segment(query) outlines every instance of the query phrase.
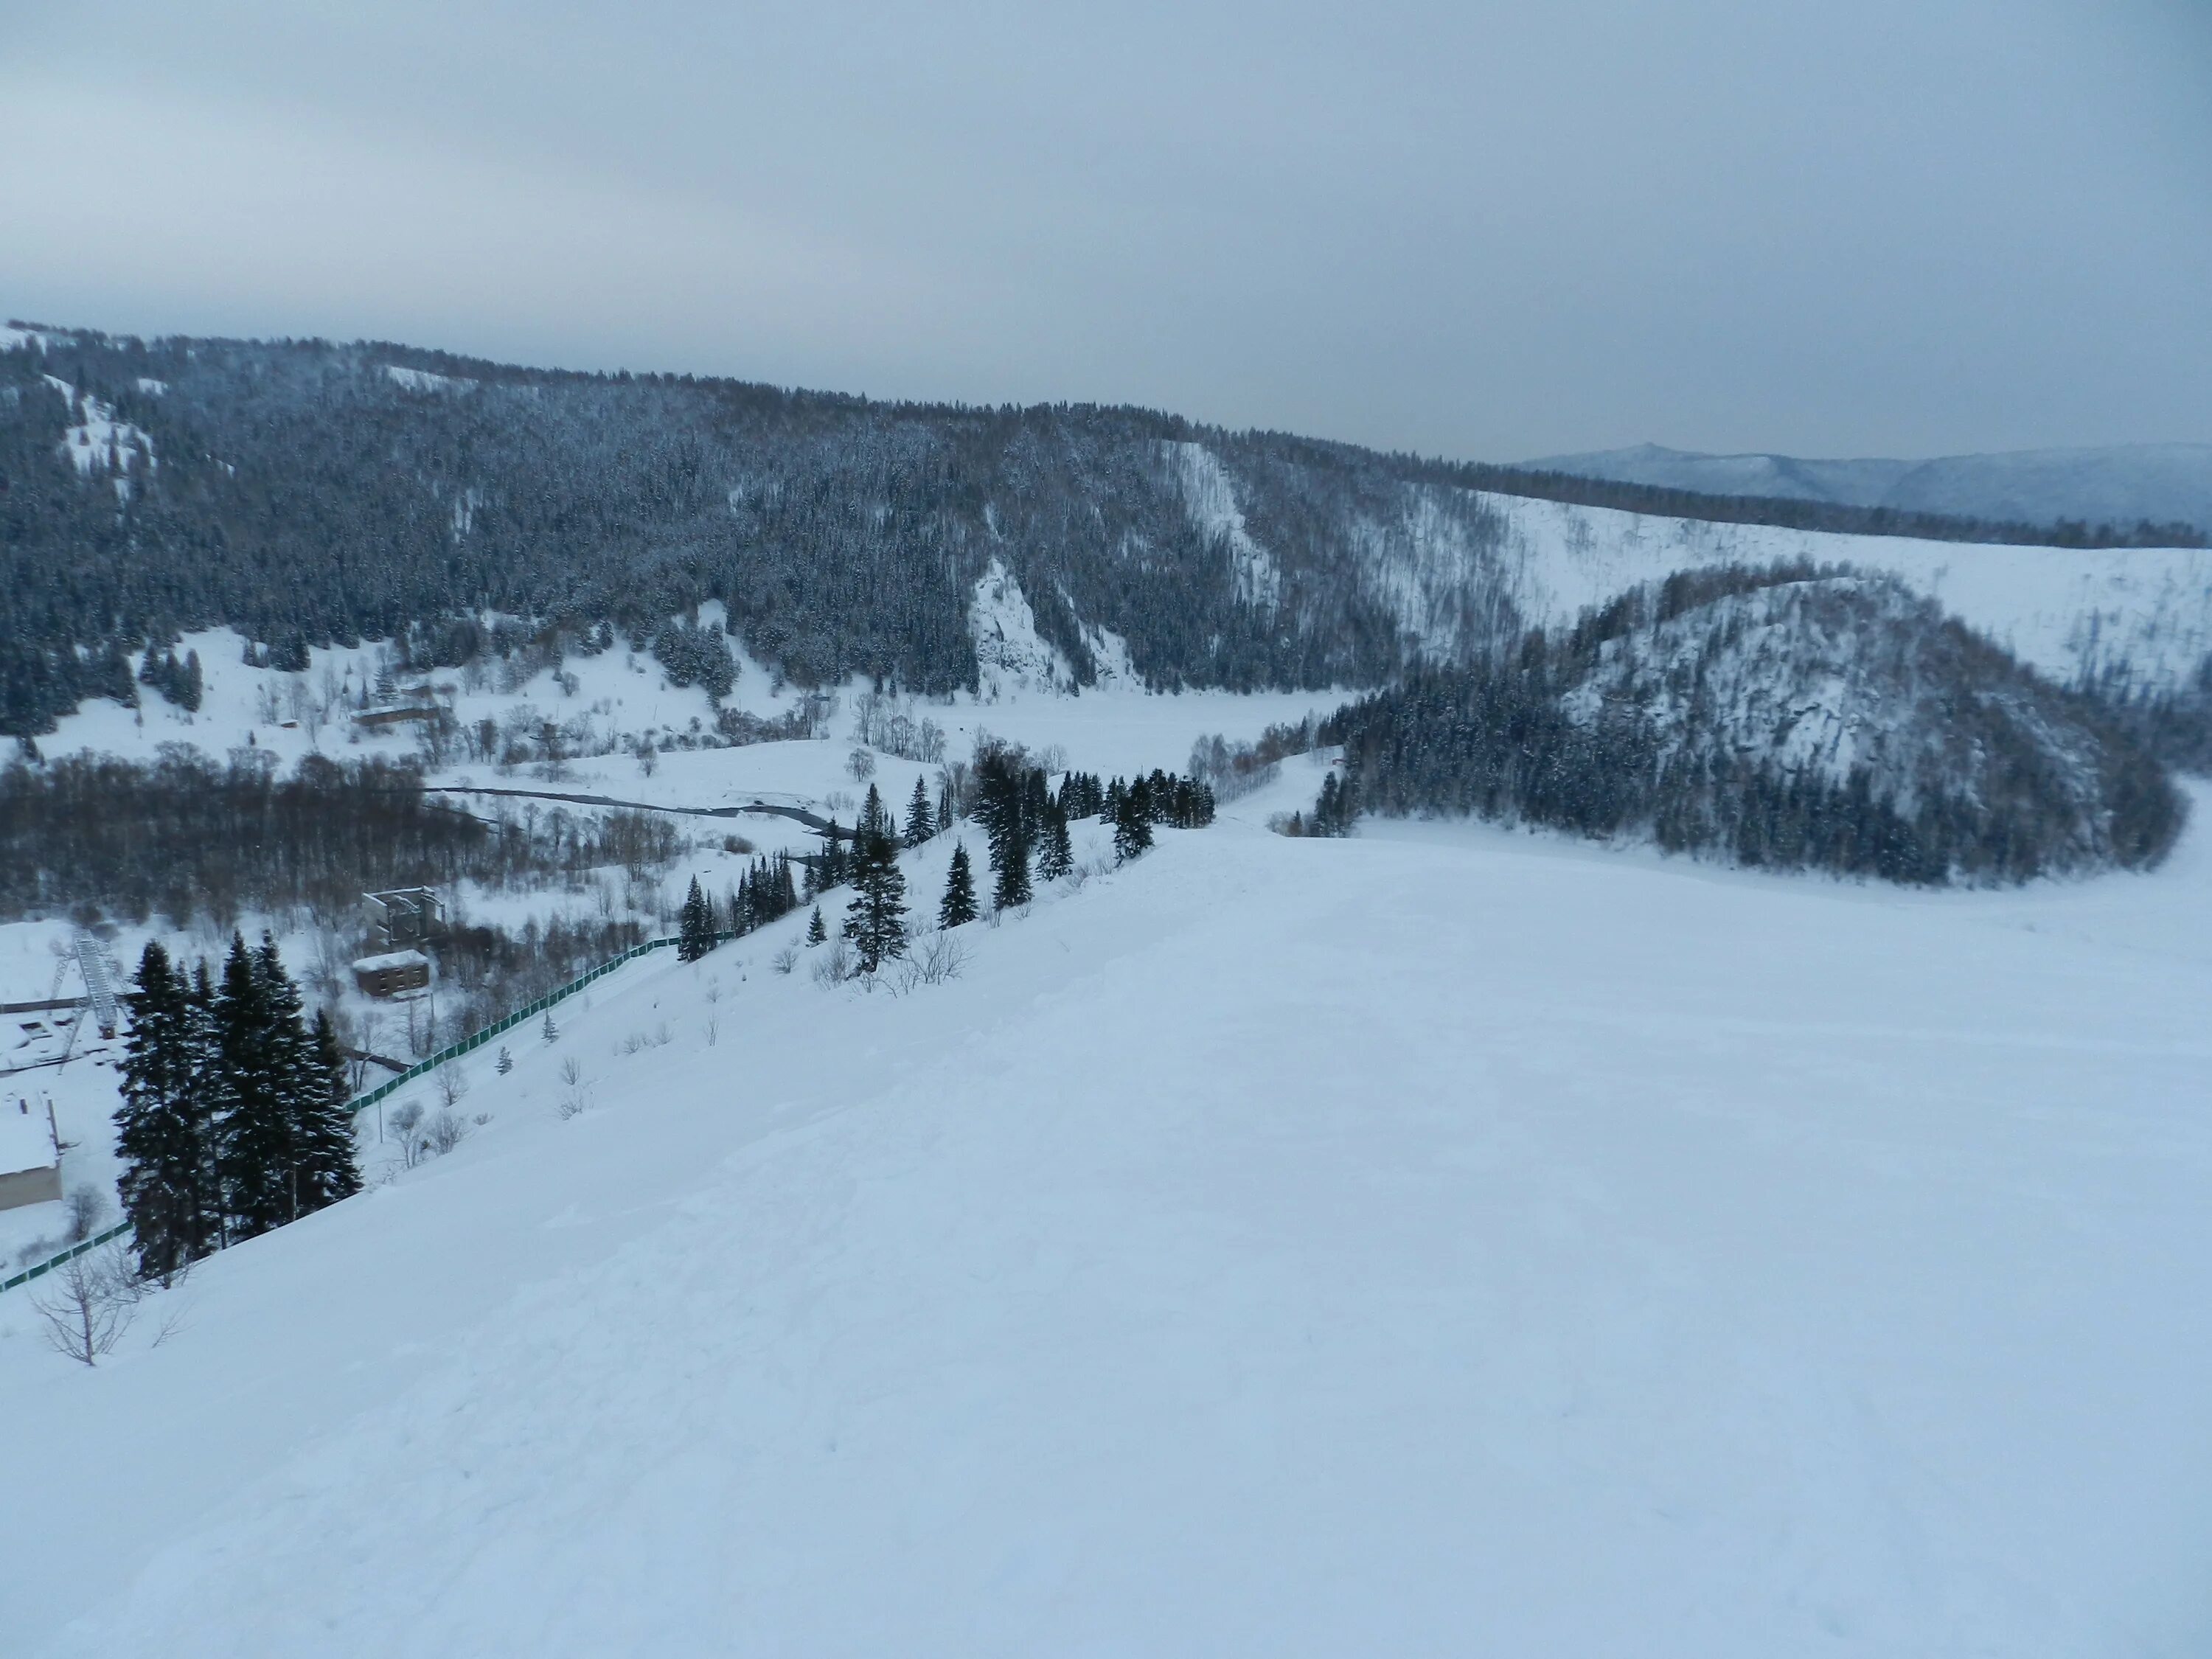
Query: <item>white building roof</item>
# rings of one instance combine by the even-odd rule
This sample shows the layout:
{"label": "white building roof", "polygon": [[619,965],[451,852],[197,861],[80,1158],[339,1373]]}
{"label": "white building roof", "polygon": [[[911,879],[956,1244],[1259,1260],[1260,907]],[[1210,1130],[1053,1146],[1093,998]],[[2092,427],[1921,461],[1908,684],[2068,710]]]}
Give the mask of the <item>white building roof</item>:
{"label": "white building roof", "polygon": [[355,960],[351,965],[358,972],[374,972],[429,965],[429,959],[422,952],[411,949],[362,957]]}
{"label": "white building roof", "polygon": [[44,1100],[11,1092],[0,1092],[0,1176],[58,1166],[58,1160],[49,1108]]}

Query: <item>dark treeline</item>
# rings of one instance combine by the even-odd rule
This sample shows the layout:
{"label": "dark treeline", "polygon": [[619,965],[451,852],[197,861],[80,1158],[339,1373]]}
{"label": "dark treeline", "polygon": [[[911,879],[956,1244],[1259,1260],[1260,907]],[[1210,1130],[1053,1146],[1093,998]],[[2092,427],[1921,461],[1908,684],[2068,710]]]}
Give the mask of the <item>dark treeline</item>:
{"label": "dark treeline", "polygon": [[[576,649],[606,648],[618,635],[682,681],[726,691],[732,669],[722,641],[690,620],[711,599],[754,655],[800,686],[836,684],[857,672],[921,695],[976,684],[969,598],[990,559],[1004,560],[1080,684],[1096,676],[1089,629],[1111,629],[1155,687],[1382,684],[1421,656],[1375,559],[1420,560],[1409,525],[1443,520],[1478,560],[1496,555],[1503,526],[1474,489],[1823,530],[2100,544],[2140,532],[1996,526],[1792,501],[1753,502],[1419,459],[1264,433],[1226,433],[1146,410],[1063,404],[1019,410],[892,404],[683,376],[584,375],[513,369],[389,345],[122,339],[60,334],[0,358],[0,735],[35,736],[84,696],[134,697],[133,655],[190,629],[228,623],[257,641],[256,660],[296,668],[311,643],[398,639],[410,661],[454,665],[505,647],[482,614],[506,612]],[[1447,580],[1426,602],[1461,652],[1485,650],[1518,628],[1495,574]],[[1257,586],[1224,528],[1194,507],[1194,471],[1219,465],[1273,570]],[[94,456],[74,443],[89,394],[145,436]],[[182,665],[151,684],[179,699],[190,695]]]}
{"label": "dark treeline", "polygon": [[[1666,849],[1717,854],[1748,866],[1824,869],[1909,883],[2016,882],[2047,872],[2154,864],[2179,833],[2184,804],[2159,766],[2088,698],[2042,684],[2002,652],[1893,583],[1789,568],[1690,573],[1622,597],[1555,640],[1535,632],[1496,665],[1427,671],[1340,710],[1316,735],[1343,746],[1351,806],[1395,815],[1442,813],[1542,824],[1596,837],[1644,833]],[[1811,690],[1856,665],[1871,678],[1855,690],[1864,758],[1842,770],[1790,761],[1785,744]],[[1885,653],[1869,666],[1856,643],[1879,638]],[[1348,817],[1346,798],[1324,803],[1336,823]]]}
{"label": "dark treeline", "polygon": [[166,1279],[218,1248],[272,1230],[360,1190],[345,1064],[328,1017],[305,1019],[300,994],[268,937],[252,951],[235,933],[220,975],[184,974],[156,941],[146,946],[128,1003],[131,1021],[121,1065],[117,1150],[123,1164],[118,1189],[143,1274]]}
{"label": "dark treeline", "polygon": [[520,819],[489,820],[439,804],[423,793],[415,769],[374,758],[342,764],[313,755],[281,776],[266,751],[240,750],[220,765],[181,745],[168,745],[153,765],[82,755],[0,771],[0,915],[101,911],[138,923],[158,913],[181,927],[200,915],[228,927],[246,909],[270,913],[298,906],[330,915],[354,912],[362,891],[410,885],[449,885],[465,878],[496,888],[613,864],[641,872],[666,864],[681,843],[667,820],[643,812],[538,812],[532,803]]}

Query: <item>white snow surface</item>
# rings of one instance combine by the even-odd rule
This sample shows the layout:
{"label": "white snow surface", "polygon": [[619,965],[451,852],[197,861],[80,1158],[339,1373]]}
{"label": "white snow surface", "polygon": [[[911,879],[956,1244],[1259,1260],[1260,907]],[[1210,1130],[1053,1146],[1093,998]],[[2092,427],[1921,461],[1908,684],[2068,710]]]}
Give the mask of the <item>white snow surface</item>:
{"label": "white snow surface", "polygon": [[[166,1297],[184,1328],[154,1347],[155,1305],[100,1370],[70,1366],[35,1341],[21,1291],[0,1299],[0,1422],[37,1427],[11,1437],[0,1573],[9,1650],[31,1655],[1180,1654],[2197,1655],[2212,1638],[2203,1563],[2212,1536],[2212,853],[2199,826],[2161,872],[1996,895],[1917,893],[1743,875],[1460,824],[1395,823],[1347,842],[1279,840],[1256,820],[1314,792],[1317,769],[1303,760],[1217,825],[970,936],[967,973],[904,998],[825,991],[765,964],[804,915],[690,966],[656,955],[562,1008],[557,1042],[517,1032],[510,1076],[471,1056],[467,1109],[493,1120],[450,1157],[210,1262]],[[556,1066],[581,1062],[591,1109],[560,1120]],[[911,861],[923,902],[942,878],[943,840]],[[673,1040],[623,1055],[624,1035],[665,1023]]]}
{"label": "white snow surface", "polygon": [[0,1078],[0,1176],[58,1166],[58,1160],[53,1122],[46,1097],[34,1085],[35,1075],[30,1079]]}
{"label": "white snow surface", "polygon": [[441,375],[432,372],[386,363],[382,368],[388,378],[405,390],[421,392],[446,392],[471,390],[478,384],[472,379]]}
{"label": "white snow surface", "polygon": [[1032,608],[1015,575],[994,556],[975,586],[968,617],[978,665],[980,696],[988,702],[1012,692],[1059,690],[1074,684],[1073,673],[1062,652],[1038,635]]}
{"label": "white snow surface", "polygon": [[1167,443],[1191,520],[1206,535],[1220,538],[1230,551],[1238,599],[1246,605],[1272,610],[1280,599],[1280,573],[1272,554],[1249,534],[1231,474],[1210,449],[1194,441]]}
{"label": "white snow surface", "polygon": [[[151,436],[133,422],[118,420],[113,407],[97,397],[85,393],[81,401],[82,419],[66,429],[62,447],[81,477],[105,471],[125,475],[141,460],[149,471],[158,467]],[[76,408],[79,391],[71,383],[47,374],[45,380]]]}

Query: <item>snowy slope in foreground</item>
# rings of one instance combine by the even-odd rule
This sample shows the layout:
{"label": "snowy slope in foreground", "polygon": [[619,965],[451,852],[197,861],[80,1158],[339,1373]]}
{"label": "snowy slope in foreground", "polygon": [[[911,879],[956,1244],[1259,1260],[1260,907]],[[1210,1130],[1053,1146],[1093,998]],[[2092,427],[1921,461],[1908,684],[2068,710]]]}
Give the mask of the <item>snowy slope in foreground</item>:
{"label": "snowy slope in foreground", "polygon": [[[771,942],[625,970],[503,1080],[481,1072],[466,1105],[495,1121],[459,1152],[380,1192],[216,1259],[190,1287],[187,1330],[85,1373],[40,1350],[0,1298],[0,1399],[13,1494],[0,1539],[9,1651],[100,1656],[885,1654],[2176,1655],[2205,1650],[2202,1566],[2212,1520],[2212,1135],[2204,1115],[2212,979],[2212,857],[2199,834],[2161,874],[2002,895],[1932,896],[1722,875],[1458,826],[1406,825],[1347,842],[1282,841],[1228,822],[975,939],[966,977],[903,1000],[834,994],[762,971]],[[597,1104],[559,1121],[554,1066],[578,1056]],[[667,1020],[675,1041],[619,1059],[623,1034]],[[708,980],[721,982],[719,1046],[705,1047]]]}

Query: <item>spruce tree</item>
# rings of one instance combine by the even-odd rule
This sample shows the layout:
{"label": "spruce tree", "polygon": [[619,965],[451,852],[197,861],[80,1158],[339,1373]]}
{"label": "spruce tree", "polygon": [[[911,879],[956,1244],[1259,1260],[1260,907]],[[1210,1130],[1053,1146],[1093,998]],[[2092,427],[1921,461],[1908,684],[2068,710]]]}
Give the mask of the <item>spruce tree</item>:
{"label": "spruce tree", "polygon": [[691,962],[700,959],[712,949],[715,941],[712,914],[696,876],[693,877],[681,912],[678,951],[680,961]]}
{"label": "spruce tree", "polygon": [[818,902],[813,908],[806,932],[806,942],[810,946],[820,945],[826,942],[828,935],[825,923]]}
{"label": "spruce tree", "polygon": [[200,1187],[220,1246],[229,1243],[232,1236],[226,1197],[223,1134],[234,1097],[223,1061],[216,1029],[217,992],[205,957],[195,964],[190,998],[191,1015],[195,1032],[194,1094],[204,1127]]}
{"label": "spruce tree", "polygon": [[1038,873],[1046,880],[1058,879],[1071,873],[1075,865],[1066,815],[1057,804],[1048,804],[1045,810],[1042,848],[1038,865]]}
{"label": "spruce tree", "polygon": [[994,874],[994,906],[1002,910],[1028,902],[1033,895],[1027,843],[1018,836],[1012,838],[996,856]]}
{"label": "spruce tree", "polygon": [[1028,839],[1024,811],[1025,781],[1018,752],[994,747],[978,759],[976,816],[983,825],[994,877],[994,907],[1003,908],[1025,902],[1030,896]]}
{"label": "spruce tree", "polygon": [[318,1009],[307,1039],[308,1066],[295,1106],[298,1208],[304,1214],[361,1191],[345,1059],[326,1012]]}
{"label": "spruce tree", "polygon": [[971,869],[964,843],[956,843],[939,916],[939,927],[950,929],[976,919],[977,909]]}
{"label": "spruce tree", "polygon": [[215,997],[213,1018],[216,1061],[228,1097],[217,1131],[218,1160],[230,1237],[246,1239],[283,1224],[295,1214],[294,1191],[295,1158],[286,1073],[290,1058],[276,1030],[276,1012],[270,1006],[268,981],[240,935],[235,933]]}
{"label": "spruce tree", "polygon": [[936,829],[926,787],[921,778],[917,776],[908,806],[904,833],[905,845],[910,848],[923,845],[935,834]]}
{"label": "spruce tree", "polygon": [[[253,954],[253,967],[266,1010],[268,1051],[274,1092],[283,1103],[292,1152],[284,1181],[290,1219],[319,1206],[312,1200],[304,1126],[310,1107],[328,1086],[309,1033],[299,988],[284,969],[273,937],[266,932]],[[350,1127],[346,1127],[347,1158],[350,1164]],[[340,1107],[347,1097],[340,1081]],[[318,1151],[318,1161],[327,1155]]]}
{"label": "spruce tree", "polygon": [[1121,791],[1114,804],[1114,842],[1117,862],[1126,862],[1141,855],[1153,845],[1151,821],[1142,779]]}
{"label": "spruce tree", "polygon": [[871,784],[854,838],[850,879],[854,894],[848,907],[846,931],[854,941],[862,973],[874,973],[884,960],[903,956],[905,950],[905,880],[897,865],[898,848],[889,815],[883,807],[877,788]]}
{"label": "spruce tree", "polygon": [[122,1103],[116,1113],[118,1155],[125,1165],[118,1183],[125,1218],[131,1225],[139,1271],[164,1279],[216,1247],[220,1220],[209,1183],[209,1126],[201,1097],[203,1027],[188,984],[157,941],[149,943],[142,956],[136,991],[126,998],[131,1019],[119,1070]]}

